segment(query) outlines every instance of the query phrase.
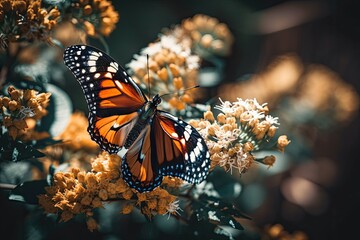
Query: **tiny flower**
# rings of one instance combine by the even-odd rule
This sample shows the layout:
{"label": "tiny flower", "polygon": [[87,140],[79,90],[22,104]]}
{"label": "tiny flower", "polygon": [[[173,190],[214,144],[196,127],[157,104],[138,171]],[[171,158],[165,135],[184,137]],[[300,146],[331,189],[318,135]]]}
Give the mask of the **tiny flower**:
{"label": "tiny flower", "polygon": [[215,120],[212,112],[210,111],[208,111],[204,113],[204,119],[209,120],[207,121],[213,122]]}
{"label": "tiny flower", "polygon": [[277,143],[278,150],[281,152],[284,152],[285,147],[289,144],[290,144],[291,141],[289,140],[288,139],[286,135],[283,135],[279,137]]}
{"label": "tiny flower", "polygon": [[126,190],[126,191],[122,193],[122,197],[127,200],[131,199],[133,195],[133,193],[131,189],[130,189]]}
{"label": "tiny flower", "polygon": [[116,27],[116,25],[119,20],[119,13],[115,9],[111,2],[107,0],[98,0],[84,1],[78,0],[76,1],[72,1],[72,3],[66,11],[67,15],[63,17],[66,19],[69,19],[78,26],[85,29],[87,34],[91,36],[95,36],[99,34],[105,36],[109,36]]}
{"label": "tiny flower", "polygon": [[276,160],[276,157],[272,155],[268,156],[267,156],[261,159],[255,159],[259,162],[263,164],[268,166],[268,168],[272,167]]}
{"label": "tiny flower", "polygon": [[227,26],[223,23],[219,23],[219,21],[215,18],[200,14],[197,14],[191,18],[185,19],[182,23],[180,32],[183,31],[182,35],[186,35],[190,36],[193,42],[192,48],[196,51],[202,56],[205,57],[209,54],[213,54],[221,56],[226,56],[230,54],[231,47],[234,40],[232,35],[230,31]]}
{"label": "tiny flower", "polygon": [[165,214],[169,213],[168,218],[169,218],[171,214],[176,215],[180,215],[179,211],[183,211],[182,210],[179,205],[179,200],[176,200],[171,202],[166,206],[166,210],[167,212]]}
{"label": "tiny flower", "polygon": [[102,207],[103,205],[101,199],[99,197],[95,197],[95,199],[94,197],[91,203],[92,207],[97,208]]}
{"label": "tiny flower", "polygon": [[[186,89],[197,85],[197,70],[199,66],[200,59],[192,55],[190,47],[181,40],[170,34],[161,34],[158,40],[150,44],[142,50],[140,55],[135,54],[132,61],[126,65],[129,69],[129,73],[146,94],[150,83],[153,92],[156,92],[160,95],[173,93],[170,98],[163,98],[169,104],[163,104],[160,106],[166,110],[177,113],[188,109],[198,96],[199,89],[186,90]],[[147,70],[147,66],[149,66],[149,73]],[[145,58],[148,54],[149,59]]]}
{"label": "tiny flower", "polygon": [[1,24],[0,28],[0,32],[2,32],[2,39],[6,40],[5,44],[2,44],[2,47],[7,47],[9,42],[16,42],[24,40],[30,41],[39,40],[47,42],[50,42],[50,32],[57,23],[59,21],[60,13],[56,7],[45,9],[42,5],[40,0],[34,0],[32,1],[4,1],[0,2],[0,22],[6,22],[6,24]]}
{"label": "tiny flower", "polygon": [[[211,111],[205,112],[204,118],[196,123],[196,127],[199,132],[206,142],[209,149],[211,162],[211,171],[215,166],[219,166],[232,173],[233,169],[237,169],[239,173],[243,173],[247,171],[255,161],[255,159],[252,153],[261,149],[263,143],[268,141],[275,135],[275,131],[278,127],[278,118],[268,115],[268,109],[265,104],[259,104],[256,99],[249,99],[243,100],[239,98],[235,102],[223,101],[220,99],[221,104],[214,107],[221,111],[215,119]],[[265,163],[269,166],[275,162],[269,160]]]}
{"label": "tiny flower", "polygon": [[86,222],[88,228],[92,233],[94,230],[98,230],[99,226],[94,218],[90,217],[89,217]]}
{"label": "tiny flower", "polygon": [[104,201],[108,199],[108,192],[104,189],[100,189],[98,196],[100,197],[100,199]]}
{"label": "tiny flower", "polygon": [[134,205],[132,204],[126,203],[128,204],[125,204],[121,211],[121,213],[126,214],[130,214],[132,211],[134,207]]}

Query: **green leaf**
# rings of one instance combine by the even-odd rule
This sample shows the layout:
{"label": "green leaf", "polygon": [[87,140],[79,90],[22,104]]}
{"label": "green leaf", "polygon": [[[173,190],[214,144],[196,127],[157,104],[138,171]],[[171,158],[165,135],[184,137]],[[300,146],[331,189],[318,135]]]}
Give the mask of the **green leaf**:
{"label": "green leaf", "polygon": [[19,161],[28,159],[44,157],[45,155],[45,154],[39,151],[30,145],[25,144],[20,141],[16,141],[18,142],[15,142],[12,155],[12,161]]}
{"label": "green leaf", "polygon": [[44,92],[45,90],[44,84],[43,84],[40,82],[32,81],[27,79],[27,78],[20,76],[14,81],[10,84],[17,88],[22,89],[31,89],[35,90],[39,92]]}
{"label": "green leaf", "polygon": [[34,146],[34,147],[39,148],[44,148],[48,146],[58,144],[64,142],[61,140],[56,140],[50,137],[49,138],[45,138],[40,140],[37,140]]}
{"label": "green leaf", "polygon": [[41,194],[45,194],[45,186],[49,186],[47,181],[45,180],[35,180],[33,181],[28,181],[20,184],[15,187],[11,192],[9,196],[9,200],[13,201],[17,201],[30,204],[38,204],[38,200],[37,196]]}
{"label": "green leaf", "polygon": [[30,145],[24,143],[20,141],[15,141],[10,138],[6,132],[5,134],[1,135],[0,138],[0,158],[1,160],[10,161],[15,161],[13,162],[19,161],[36,158],[44,157],[46,155],[45,154],[37,150],[37,149]]}
{"label": "green leaf", "polygon": [[223,200],[223,199],[205,195],[204,194],[199,197],[199,200],[203,201],[210,209],[216,209],[235,217],[250,219],[252,219],[250,217],[243,213],[242,213],[240,209],[233,204]]}
{"label": "green leaf", "polygon": [[222,225],[229,226],[235,229],[241,230],[245,230],[244,229],[241,224],[232,217],[232,216],[225,212],[218,210],[216,211],[208,211],[208,218],[211,223],[218,225]]}

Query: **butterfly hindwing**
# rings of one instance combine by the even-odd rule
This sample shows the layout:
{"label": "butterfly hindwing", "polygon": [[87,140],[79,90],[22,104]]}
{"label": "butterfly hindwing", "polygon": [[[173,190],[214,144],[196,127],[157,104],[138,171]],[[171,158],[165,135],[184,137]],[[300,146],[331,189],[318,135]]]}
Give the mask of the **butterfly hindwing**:
{"label": "butterfly hindwing", "polygon": [[93,140],[97,142],[103,149],[111,153],[115,153],[124,145],[125,138],[138,118],[138,114],[136,111],[140,109],[147,101],[146,97],[137,85],[120,65],[112,58],[103,52],[93,47],[81,45],[75,45],[66,49],[64,53],[64,59],[65,63],[72,72],[80,84],[85,96],[89,109],[89,126],[88,130]]}
{"label": "butterfly hindwing", "polygon": [[199,183],[203,181],[207,175],[210,167],[210,155],[205,142],[195,128],[178,118],[164,111],[157,111],[152,123],[151,140],[153,143],[152,148],[152,152],[155,159],[159,174],[165,176],[171,176],[180,178],[190,183]]}
{"label": "butterfly hindwing", "polygon": [[140,192],[149,191],[160,185],[164,176],[178,177],[190,183],[199,183],[204,180],[208,173],[210,165],[209,153],[206,145],[204,141],[196,130],[188,124],[166,112],[157,110],[150,124],[143,129],[138,138],[129,149],[125,155],[122,165],[122,171],[124,180],[132,187]]}
{"label": "butterfly hindwing", "polygon": [[130,185],[130,187],[134,188],[140,192],[150,191],[161,184],[163,176],[158,174],[156,166],[156,162],[153,156],[152,151],[152,144],[150,136],[151,132],[151,126],[148,124],[141,132],[137,139],[129,149],[125,155],[122,164],[122,172],[124,180]]}

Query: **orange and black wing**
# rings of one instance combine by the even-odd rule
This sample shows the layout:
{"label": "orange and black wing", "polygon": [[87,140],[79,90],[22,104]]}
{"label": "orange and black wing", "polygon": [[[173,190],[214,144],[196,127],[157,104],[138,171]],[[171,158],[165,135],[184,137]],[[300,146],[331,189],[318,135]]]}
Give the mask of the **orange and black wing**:
{"label": "orange and black wing", "polygon": [[150,191],[161,184],[163,176],[159,174],[156,165],[156,158],[152,151],[152,144],[154,144],[151,140],[151,126],[149,123],[141,132],[139,136],[132,145],[127,152],[124,157],[122,163],[122,171],[123,179],[127,182],[129,186],[141,192]]}
{"label": "orange and black wing", "polygon": [[161,176],[171,176],[180,178],[190,183],[200,183],[207,177],[210,166],[210,155],[206,144],[204,140],[194,127],[188,124],[184,121],[164,111],[157,111],[152,123],[151,136],[152,147],[151,149],[157,171]]}
{"label": "orange and black wing", "polygon": [[66,65],[72,72],[80,84],[84,93],[89,109],[89,125],[88,130],[92,139],[98,143],[101,148],[111,153],[116,153],[125,143],[126,137],[134,125],[138,117],[138,112],[147,100],[146,96],[121,66],[113,59],[105,53],[91,46],[79,45],[67,47],[64,53],[64,61]]}
{"label": "orange and black wing", "polygon": [[192,126],[168,113],[157,110],[152,120],[141,132],[138,138],[130,147],[123,158],[122,167],[123,178],[127,182],[129,186],[140,192],[150,191],[160,185],[164,176],[178,177],[190,183],[200,183],[207,177],[210,166],[210,155],[205,142],[198,132]]}

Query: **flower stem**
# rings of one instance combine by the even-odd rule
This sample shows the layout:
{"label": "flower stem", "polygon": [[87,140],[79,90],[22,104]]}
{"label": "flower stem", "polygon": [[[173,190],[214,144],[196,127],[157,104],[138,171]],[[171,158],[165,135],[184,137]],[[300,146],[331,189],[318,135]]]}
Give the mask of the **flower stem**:
{"label": "flower stem", "polygon": [[3,190],[12,190],[16,188],[16,185],[12,184],[2,183],[0,183],[0,189]]}

